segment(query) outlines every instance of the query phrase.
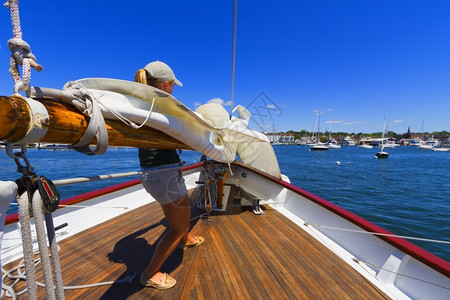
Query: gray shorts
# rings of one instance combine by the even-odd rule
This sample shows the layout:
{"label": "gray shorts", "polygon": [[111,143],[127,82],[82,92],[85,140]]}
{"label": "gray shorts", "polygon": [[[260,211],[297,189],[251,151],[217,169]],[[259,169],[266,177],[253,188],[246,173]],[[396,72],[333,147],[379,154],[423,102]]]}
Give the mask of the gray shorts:
{"label": "gray shorts", "polygon": [[171,168],[152,170],[142,169],[143,172],[141,178],[142,183],[147,192],[161,204],[165,204],[169,203],[174,202],[187,194],[187,191],[184,179],[180,167]]}

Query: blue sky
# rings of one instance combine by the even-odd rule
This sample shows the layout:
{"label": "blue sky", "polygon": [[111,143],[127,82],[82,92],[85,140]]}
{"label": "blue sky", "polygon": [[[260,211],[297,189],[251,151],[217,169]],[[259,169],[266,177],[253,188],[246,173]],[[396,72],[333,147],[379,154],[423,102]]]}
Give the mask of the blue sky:
{"label": "blue sky", "polygon": [[[254,129],[272,131],[313,130],[318,110],[322,111],[320,129],[329,128],[333,131],[360,132],[381,132],[384,116],[388,123],[388,129],[400,133],[406,132],[409,126],[413,132],[420,132],[423,121],[425,132],[450,130],[450,1],[421,0],[413,1],[390,0],[302,1],[242,1],[238,3],[236,63],[234,103],[246,106],[256,117],[250,126]],[[233,1],[153,1],[57,1],[19,0],[23,40],[29,43],[44,71],[32,73],[31,83],[36,86],[60,88],[68,81],[89,77],[103,77],[132,80],[137,69],[144,67],[149,61],[160,60],[169,64],[185,87],[175,87],[174,96],[192,109],[213,99],[228,105],[231,95]],[[9,10],[2,6],[0,13],[0,95],[12,94],[13,82],[8,72],[10,52],[6,43],[12,36]]]}

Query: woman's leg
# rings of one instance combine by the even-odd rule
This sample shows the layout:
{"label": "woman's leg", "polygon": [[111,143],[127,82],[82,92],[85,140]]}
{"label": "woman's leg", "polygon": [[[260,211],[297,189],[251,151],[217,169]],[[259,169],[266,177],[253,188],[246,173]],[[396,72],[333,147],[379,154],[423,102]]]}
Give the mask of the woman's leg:
{"label": "woman's leg", "polygon": [[154,254],[148,266],[144,271],[145,278],[150,278],[157,282],[161,279],[162,275],[160,271],[161,266],[174,250],[182,239],[186,239],[188,233],[190,222],[190,205],[188,196],[186,195],[174,202],[162,205],[162,209],[166,218],[170,225],[170,229],[161,239],[158,244]]}

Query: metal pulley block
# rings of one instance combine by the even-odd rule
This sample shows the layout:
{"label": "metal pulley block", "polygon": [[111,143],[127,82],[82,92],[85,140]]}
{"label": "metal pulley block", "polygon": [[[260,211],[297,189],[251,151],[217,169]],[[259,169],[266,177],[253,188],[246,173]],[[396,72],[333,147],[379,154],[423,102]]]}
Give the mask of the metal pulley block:
{"label": "metal pulley block", "polygon": [[42,204],[46,212],[54,212],[57,208],[59,205],[59,199],[60,201],[59,193],[55,185],[52,181],[47,178],[43,176],[40,176],[37,182],[40,195],[42,200]]}
{"label": "metal pulley block", "polygon": [[[28,192],[28,196],[31,204],[32,198],[36,190],[38,190],[41,197],[42,205],[43,209],[45,213],[50,213],[55,211],[59,205],[60,200],[59,193],[55,185],[52,181],[47,178],[43,176],[38,177],[35,173],[30,175],[24,176],[16,180],[16,184],[18,185],[18,191],[19,195],[23,194],[24,192]],[[30,214],[32,214],[32,209],[30,204]]]}
{"label": "metal pulley block", "polygon": [[[15,181],[18,186],[18,190],[19,196],[25,192],[28,192],[28,197],[31,204],[34,191],[38,190],[41,197],[42,205],[45,213],[49,213],[55,211],[59,205],[59,193],[54,183],[44,176],[37,177],[37,176],[26,155],[26,147],[22,146],[21,152],[12,153],[12,144],[7,144],[7,152],[9,156],[13,158],[18,168],[17,171],[23,174],[23,176]],[[23,159],[25,166],[20,163],[20,159]],[[31,207],[30,205],[30,214],[32,214]]]}

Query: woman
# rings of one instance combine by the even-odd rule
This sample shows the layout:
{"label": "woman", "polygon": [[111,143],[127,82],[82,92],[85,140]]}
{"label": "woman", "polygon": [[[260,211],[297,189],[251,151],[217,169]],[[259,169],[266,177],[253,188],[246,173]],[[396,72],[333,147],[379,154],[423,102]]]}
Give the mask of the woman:
{"label": "woman", "polygon": [[[180,158],[175,150],[145,149],[139,149],[139,153],[140,165],[143,172],[142,179],[142,183],[146,190],[160,203],[165,216],[170,225],[169,231],[162,236],[157,246],[153,257],[147,267],[141,275],[140,281],[142,285],[159,289],[167,289],[172,287],[176,284],[176,280],[165,273],[160,272],[161,266],[179,244],[184,245],[184,249],[197,246],[204,242],[204,238],[193,236],[188,233],[190,222],[190,205],[184,180],[181,171]],[[170,67],[166,64],[159,61],[148,63],[144,68],[137,71],[134,82],[150,85],[166,92],[172,94],[175,84],[181,86],[182,84],[175,76]]]}

